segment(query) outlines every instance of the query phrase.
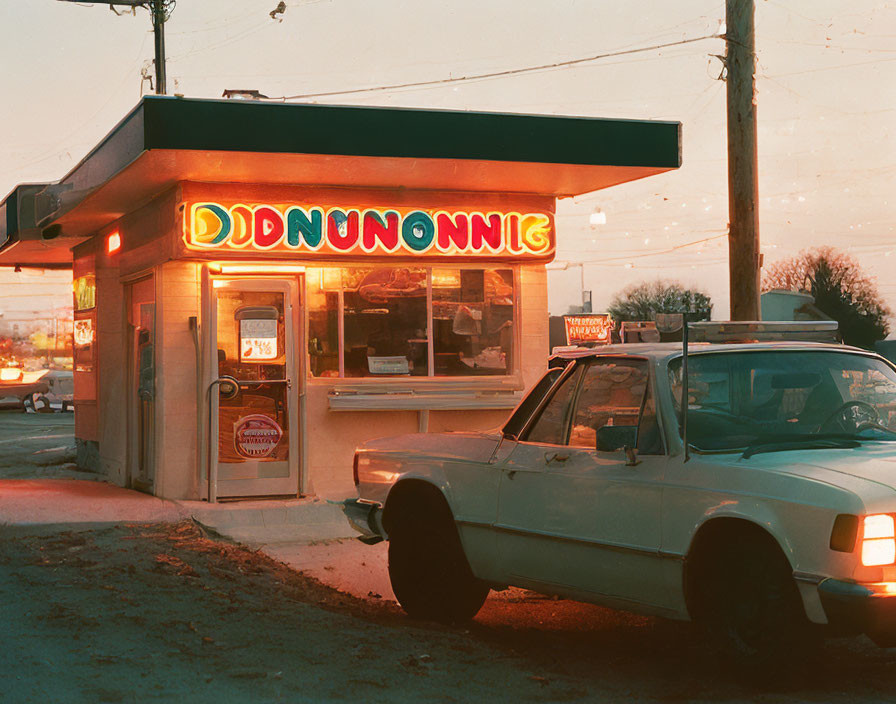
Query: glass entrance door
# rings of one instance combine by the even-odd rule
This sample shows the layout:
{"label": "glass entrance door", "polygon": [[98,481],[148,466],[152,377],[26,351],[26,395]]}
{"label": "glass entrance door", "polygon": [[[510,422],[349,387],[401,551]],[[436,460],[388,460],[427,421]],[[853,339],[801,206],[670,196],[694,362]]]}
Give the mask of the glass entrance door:
{"label": "glass entrance door", "polygon": [[211,390],[212,441],[210,457],[217,497],[294,496],[299,493],[298,470],[298,418],[295,388],[293,310],[296,289],[291,281],[214,280],[213,299],[212,368],[218,379]]}

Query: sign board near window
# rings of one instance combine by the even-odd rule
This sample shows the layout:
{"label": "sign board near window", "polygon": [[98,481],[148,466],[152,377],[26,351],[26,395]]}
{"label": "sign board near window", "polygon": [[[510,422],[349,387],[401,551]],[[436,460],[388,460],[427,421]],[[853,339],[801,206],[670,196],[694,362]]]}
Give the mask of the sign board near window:
{"label": "sign board near window", "polygon": [[187,204],[183,240],[188,249],[218,255],[229,253],[240,254],[269,252],[278,255],[320,256],[421,258],[549,261],[554,257],[555,241],[553,214],[546,212],[495,211],[486,209],[416,209],[404,207],[366,207],[307,204],[298,205],[240,204],[227,206],[212,201]]}
{"label": "sign board near window", "polygon": [[95,275],[91,274],[73,279],[74,310],[77,312],[92,309],[96,306],[96,286]]}
{"label": "sign board near window", "polygon": [[240,362],[256,362],[274,360],[279,356],[278,335],[279,312],[274,306],[245,306],[235,311],[235,318],[239,322],[240,354]]}
{"label": "sign board near window", "polygon": [[240,325],[240,335],[241,339],[240,356],[241,361],[260,361],[276,359],[278,355],[277,336],[277,320],[241,320]]}
{"label": "sign board near window", "polygon": [[90,345],[94,342],[94,333],[93,322],[91,318],[87,318],[74,321],[74,343],[76,347],[84,347]]}

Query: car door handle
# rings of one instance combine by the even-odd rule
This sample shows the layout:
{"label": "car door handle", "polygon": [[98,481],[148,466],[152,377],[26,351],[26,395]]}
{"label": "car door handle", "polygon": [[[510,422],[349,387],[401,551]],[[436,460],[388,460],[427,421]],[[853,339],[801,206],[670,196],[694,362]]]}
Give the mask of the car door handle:
{"label": "car door handle", "polygon": [[562,454],[558,452],[552,453],[545,453],[545,459],[546,463],[557,462],[565,462],[569,459],[570,455],[568,453]]}

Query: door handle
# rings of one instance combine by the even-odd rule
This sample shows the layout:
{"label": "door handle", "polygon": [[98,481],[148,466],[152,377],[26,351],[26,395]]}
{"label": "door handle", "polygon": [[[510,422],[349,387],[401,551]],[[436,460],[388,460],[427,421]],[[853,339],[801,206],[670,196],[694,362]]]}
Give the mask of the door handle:
{"label": "door handle", "polygon": [[552,453],[545,453],[545,459],[546,463],[557,462],[565,462],[569,459],[570,455],[568,453],[562,454],[558,452]]}

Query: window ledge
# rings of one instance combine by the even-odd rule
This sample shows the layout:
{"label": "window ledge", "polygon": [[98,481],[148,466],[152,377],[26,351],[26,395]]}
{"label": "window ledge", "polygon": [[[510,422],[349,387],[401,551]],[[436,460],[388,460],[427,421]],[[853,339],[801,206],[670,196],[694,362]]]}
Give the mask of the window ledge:
{"label": "window ledge", "polygon": [[329,393],[329,409],[333,411],[358,411],[403,410],[419,411],[430,410],[506,410],[515,408],[522,396],[514,392],[476,392],[456,393],[432,391],[374,392],[348,392],[332,388]]}
{"label": "window ledge", "polygon": [[507,376],[459,377],[355,377],[341,378],[309,377],[308,387],[326,387],[331,394],[448,394],[466,393],[471,394],[516,392],[526,390],[521,375],[518,373]]}

